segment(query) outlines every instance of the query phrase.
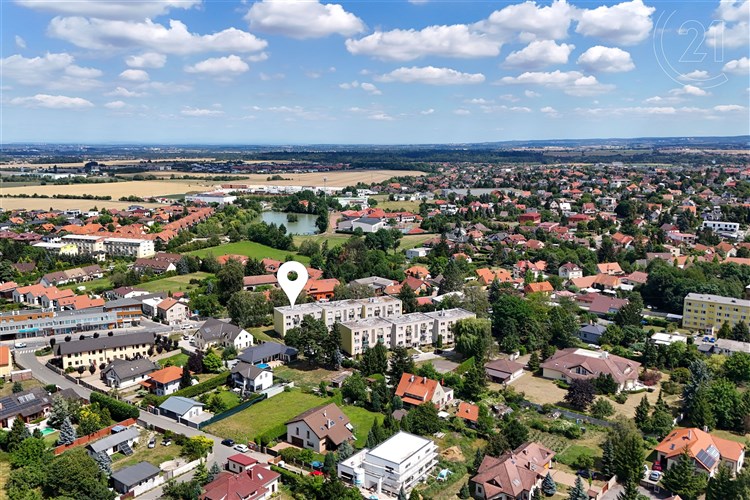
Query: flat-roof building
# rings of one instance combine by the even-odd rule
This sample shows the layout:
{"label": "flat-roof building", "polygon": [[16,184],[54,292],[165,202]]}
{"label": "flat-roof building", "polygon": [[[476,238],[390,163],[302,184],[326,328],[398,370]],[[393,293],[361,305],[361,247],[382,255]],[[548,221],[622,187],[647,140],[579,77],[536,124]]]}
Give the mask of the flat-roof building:
{"label": "flat-roof building", "polygon": [[684,328],[708,333],[712,333],[720,328],[724,322],[728,322],[731,327],[743,320],[747,325],[750,314],[750,300],[707,294],[690,293],[684,298],[682,324]]}
{"label": "flat-roof building", "polygon": [[310,303],[274,308],[274,330],[282,336],[290,329],[298,326],[304,317],[309,315],[316,319],[323,319],[329,328],[338,323],[376,317],[382,318],[399,316],[403,313],[400,299],[387,296],[359,299],[353,299],[320,303]]}

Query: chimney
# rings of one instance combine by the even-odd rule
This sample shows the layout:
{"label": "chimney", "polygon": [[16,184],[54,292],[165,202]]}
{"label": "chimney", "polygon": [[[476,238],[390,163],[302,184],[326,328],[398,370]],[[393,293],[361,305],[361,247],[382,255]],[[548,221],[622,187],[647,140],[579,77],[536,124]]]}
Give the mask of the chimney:
{"label": "chimney", "polygon": [[424,376],[422,382],[424,384],[426,384],[427,380],[426,376],[425,378]]}
{"label": "chimney", "polygon": [[410,382],[414,382],[415,378],[415,376],[413,375],[411,375],[409,380]]}

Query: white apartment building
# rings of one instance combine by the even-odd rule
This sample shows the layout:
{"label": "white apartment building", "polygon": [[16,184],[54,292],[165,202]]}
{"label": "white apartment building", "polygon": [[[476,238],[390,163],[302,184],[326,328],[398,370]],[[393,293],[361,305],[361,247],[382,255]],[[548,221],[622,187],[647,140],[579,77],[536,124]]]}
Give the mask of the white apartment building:
{"label": "white apartment building", "polygon": [[337,471],[340,478],[353,485],[396,496],[402,488],[408,492],[419,482],[423,480],[437,463],[437,448],[433,441],[401,431],[396,434],[372,450],[365,448],[358,453],[338,464]]}
{"label": "white apartment building", "polygon": [[128,256],[138,258],[144,258],[152,256],[155,254],[154,242],[152,240],[129,238],[106,238],[104,241],[104,251],[111,256]]}
{"label": "white apartment building", "polygon": [[720,221],[713,221],[705,220],[702,224],[702,228],[710,228],[713,232],[732,236],[736,236],[739,231],[740,227],[739,223]]}
{"label": "white apartment building", "polygon": [[57,242],[45,242],[43,241],[32,244],[32,246],[37,248],[41,248],[50,253],[56,255],[68,256],[72,256],[77,255],[78,249],[76,246],[69,243]]}
{"label": "white apartment building", "polygon": [[304,317],[309,315],[316,319],[323,319],[329,329],[336,323],[353,321],[358,319],[396,317],[402,315],[402,305],[399,299],[387,296],[361,299],[334,301],[323,303],[310,303],[274,308],[274,330],[283,337],[288,330],[299,325]]}
{"label": "white apartment building", "polygon": [[76,246],[79,254],[83,254],[92,255],[104,252],[104,238],[100,236],[90,235],[75,235],[71,234],[62,237],[61,239],[63,242],[72,244]]}
{"label": "white apartment building", "polygon": [[454,344],[454,335],[452,331],[453,325],[457,322],[464,319],[475,318],[475,314],[464,309],[458,308],[446,309],[425,313],[425,315],[435,320],[433,334],[433,340],[436,341],[438,336],[442,337],[443,344]]}

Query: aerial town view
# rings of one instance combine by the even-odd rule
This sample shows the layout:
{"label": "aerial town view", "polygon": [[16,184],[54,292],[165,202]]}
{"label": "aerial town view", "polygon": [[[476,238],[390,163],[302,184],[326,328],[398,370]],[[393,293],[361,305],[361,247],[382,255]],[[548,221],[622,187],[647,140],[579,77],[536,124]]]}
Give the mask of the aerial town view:
{"label": "aerial town view", "polygon": [[0,12],[0,500],[389,500],[750,500],[750,196],[750,0],[663,1],[649,0],[407,0],[325,3],[319,0],[2,0]]}

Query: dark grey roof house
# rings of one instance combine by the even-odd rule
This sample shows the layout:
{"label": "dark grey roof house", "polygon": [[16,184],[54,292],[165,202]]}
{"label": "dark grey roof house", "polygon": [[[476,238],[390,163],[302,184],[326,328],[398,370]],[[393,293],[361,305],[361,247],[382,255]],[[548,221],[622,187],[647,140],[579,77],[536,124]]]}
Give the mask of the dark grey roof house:
{"label": "dark grey roof house", "polygon": [[266,363],[270,361],[280,360],[286,362],[296,359],[298,354],[298,349],[274,342],[267,342],[245,349],[238,357],[239,361],[251,364]]}
{"label": "dark grey roof house", "polygon": [[30,390],[9,395],[0,399],[0,426],[6,428],[10,427],[16,418],[21,417],[27,423],[37,418],[48,414],[52,405],[52,399],[46,391],[42,388],[37,387]]}
{"label": "dark grey roof house", "polygon": [[54,351],[57,356],[87,352],[99,350],[104,350],[143,344],[154,344],[155,335],[154,332],[144,331],[140,331],[121,335],[103,336],[96,338],[90,337],[83,340],[75,340],[68,342],[60,342],[55,344]]}
{"label": "dark grey roof house", "polygon": [[160,469],[147,462],[142,462],[115,472],[111,476],[113,481],[113,485],[116,492],[123,494],[127,493],[138,486],[142,486],[146,487],[149,483],[153,483],[160,473]]}
{"label": "dark grey roof house", "polygon": [[132,447],[138,438],[140,433],[137,427],[131,426],[89,444],[86,447],[90,456],[93,456],[101,453],[105,453],[110,456],[117,452],[121,452],[126,455],[131,455],[133,452]]}
{"label": "dark grey roof house", "polygon": [[128,387],[136,384],[141,381],[146,380],[149,374],[161,368],[157,364],[146,358],[139,358],[133,360],[115,359],[104,368],[101,373],[101,378],[109,387],[122,388]]}
{"label": "dark grey roof house", "polygon": [[592,343],[599,344],[601,337],[606,330],[605,326],[599,325],[589,325],[582,326],[579,332],[579,338],[583,341],[588,343]]}

